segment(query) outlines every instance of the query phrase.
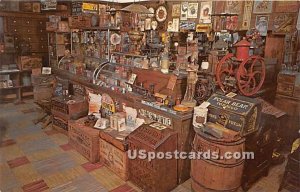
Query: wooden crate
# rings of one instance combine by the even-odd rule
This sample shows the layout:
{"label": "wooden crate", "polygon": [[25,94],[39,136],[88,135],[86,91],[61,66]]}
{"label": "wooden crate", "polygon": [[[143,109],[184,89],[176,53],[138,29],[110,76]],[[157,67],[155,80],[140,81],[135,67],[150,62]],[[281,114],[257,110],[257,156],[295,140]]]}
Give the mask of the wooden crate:
{"label": "wooden crate", "polygon": [[101,162],[110,169],[121,178],[125,181],[128,180],[128,160],[127,151],[128,147],[127,145],[126,138],[131,133],[126,131],[118,132],[118,131],[111,128],[109,128],[100,132],[100,162]]}
{"label": "wooden crate", "polygon": [[71,96],[70,98],[66,99],[65,100],[63,96],[59,96],[52,98],[52,104],[51,109],[52,113],[58,115],[56,116],[61,116],[61,118],[66,119],[77,119],[81,117],[86,116],[88,112],[88,106],[87,102],[85,98],[80,96]]}
{"label": "wooden crate", "polygon": [[52,117],[53,117],[52,122],[52,128],[66,135],[68,134],[68,120],[62,118],[58,116],[53,114]]}
{"label": "wooden crate", "polygon": [[289,96],[293,96],[294,89],[294,85],[293,84],[283,83],[278,83],[277,86],[277,90],[276,90],[278,94]]}
{"label": "wooden crate", "polygon": [[44,84],[42,85],[34,85],[33,89],[33,93],[34,99],[35,101],[50,100],[53,96],[53,84]]}
{"label": "wooden crate", "polygon": [[36,68],[41,68],[42,66],[42,57],[40,56],[19,56],[18,59],[18,65],[20,70],[24,70]]}
{"label": "wooden crate", "polygon": [[[129,179],[145,191],[158,192],[166,192],[171,190],[177,186],[177,161],[175,158],[169,159],[158,159],[156,158],[149,162],[147,159],[142,159],[138,158],[133,159],[129,159]],[[177,148],[177,136],[176,132],[172,131],[171,129],[167,128],[160,130],[152,127],[148,125],[142,125],[134,131],[128,136],[128,142],[129,150],[144,150],[147,152],[174,152]]]}
{"label": "wooden crate", "polygon": [[84,121],[88,118],[85,117],[77,120],[70,120],[68,123],[69,130],[68,131],[69,139],[69,143],[82,155],[86,158],[92,163],[95,163],[99,161],[99,130],[84,125]]}

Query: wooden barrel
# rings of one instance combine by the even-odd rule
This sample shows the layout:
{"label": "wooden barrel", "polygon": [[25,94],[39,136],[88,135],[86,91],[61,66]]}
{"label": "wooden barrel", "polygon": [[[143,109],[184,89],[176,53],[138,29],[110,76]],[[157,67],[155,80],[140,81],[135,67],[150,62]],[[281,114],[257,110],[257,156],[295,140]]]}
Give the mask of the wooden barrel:
{"label": "wooden barrel", "polygon": [[[202,158],[198,158],[191,161],[191,168],[192,188],[195,192],[220,191],[236,191],[241,184],[242,172],[243,174],[244,160],[243,158],[237,159],[232,158],[230,159],[207,159],[203,156]],[[228,152],[232,153],[237,152],[241,153],[244,152],[245,146],[245,139],[239,137],[232,140],[217,139],[207,134],[197,131],[193,143],[193,152],[205,152],[210,151],[210,155],[214,152],[220,157],[224,157],[224,153]]]}

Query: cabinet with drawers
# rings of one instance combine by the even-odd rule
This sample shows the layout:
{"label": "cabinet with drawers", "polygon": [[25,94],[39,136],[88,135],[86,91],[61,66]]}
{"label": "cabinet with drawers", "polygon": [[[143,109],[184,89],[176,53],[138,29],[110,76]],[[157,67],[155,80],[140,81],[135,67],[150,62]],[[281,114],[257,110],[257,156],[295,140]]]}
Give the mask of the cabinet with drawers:
{"label": "cabinet with drawers", "polygon": [[6,24],[5,31],[6,33],[14,35],[17,49],[23,52],[35,52],[44,53],[48,52],[47,40],[46,27],[46,17],[45,19],[39,18],[40,19],[29,17],[6,17]]}

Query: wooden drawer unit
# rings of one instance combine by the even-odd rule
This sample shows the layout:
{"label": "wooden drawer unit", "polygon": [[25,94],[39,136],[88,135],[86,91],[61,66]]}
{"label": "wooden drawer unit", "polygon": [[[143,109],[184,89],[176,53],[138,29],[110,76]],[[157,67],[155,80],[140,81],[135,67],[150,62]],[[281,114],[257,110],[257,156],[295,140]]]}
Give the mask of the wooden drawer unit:
{"label": "wooden drawer unit", "polygon": [[[129,159],[129,179],[134,183],[140,187],[143,191],[160,192],[165,192],[170,191],[177,186],[177,161],[175,158],[167,159],[158,159],[156,158],[151,161],[137,157],[133,159]],[[145,150],[145,152],[155,152],[156,156],[160,152],[174,152],[177,148],[177,136],[176,132],[172,131],[171,129],[167,128],[161,130],[151,127],[151,125],[142,125],[134,131],[128,136],[128,143],[129,149],[133,153],[135,149],[137,153],[141,150]]]}
{"label": "wooden drawer unit", "polygon": [[118,131],[111,128],[109,128],[100,132],[100,162],[101,162],[110,169],[121,178],[125,181],[128,180],[128,163],[127,148],[127,144],[126,139],[129,134],[129,132],[118,132]]}
{"label": "wooden drawer unit", "polygon": [[69,139],[69,143],[82,155],[86,158],[92,163],[95,163],[99,161],[99,133],[100,131],[91,127],[85,126],[84,121],[85,123],[86,117],[85,117],[74,121],[75,120],[70,120],[68,125],[69,129],[68,131]]}
{"label": "wooden drawer unit", "polygon": [[42,43],[30,43],[29,47],[32,53],[33,52],[47,52],[48,48],[45,42],[44,44]]}
{"label": "wooden drawer unit", "polygon": [[8,17],[7,20],[7,25],[15,26],[19,26],[23,25],[23,19],[22,18],[14,17]]}

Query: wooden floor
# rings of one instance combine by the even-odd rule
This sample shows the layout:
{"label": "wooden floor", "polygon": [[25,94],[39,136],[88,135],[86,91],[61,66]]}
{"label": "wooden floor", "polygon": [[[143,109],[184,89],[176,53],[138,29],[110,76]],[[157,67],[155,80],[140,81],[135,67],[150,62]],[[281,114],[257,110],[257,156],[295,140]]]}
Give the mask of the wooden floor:
{"label": "wooden floor", "polygon": [[[30,192],[41,191],[53,191],[57,192],[64,191],[76,191],[81,192],[92,191],[103,192],[101,191],[126,192],[141,191],[132,183],[123,181],[103,165],[99,164],[91,164],[68,144],[68,137],[56,131],[52,130],[50,126],[45,129],[41,129],[41,124],[34,125],[33,121],[42,115],[36,106],[34,105],[32,100],[26,100],[24,103],[18,104],[9,103],[0,105],[0,123],[3,127],[1,128],[0,165],[0,192],[26,191]],[[272,168],[268,176],[259,180],[249,191],[262,192],[272,192],[277,191],[284,169],[284,164]],[[187,192],[191,191],[189,180],[172,191],[177,192]]]}

